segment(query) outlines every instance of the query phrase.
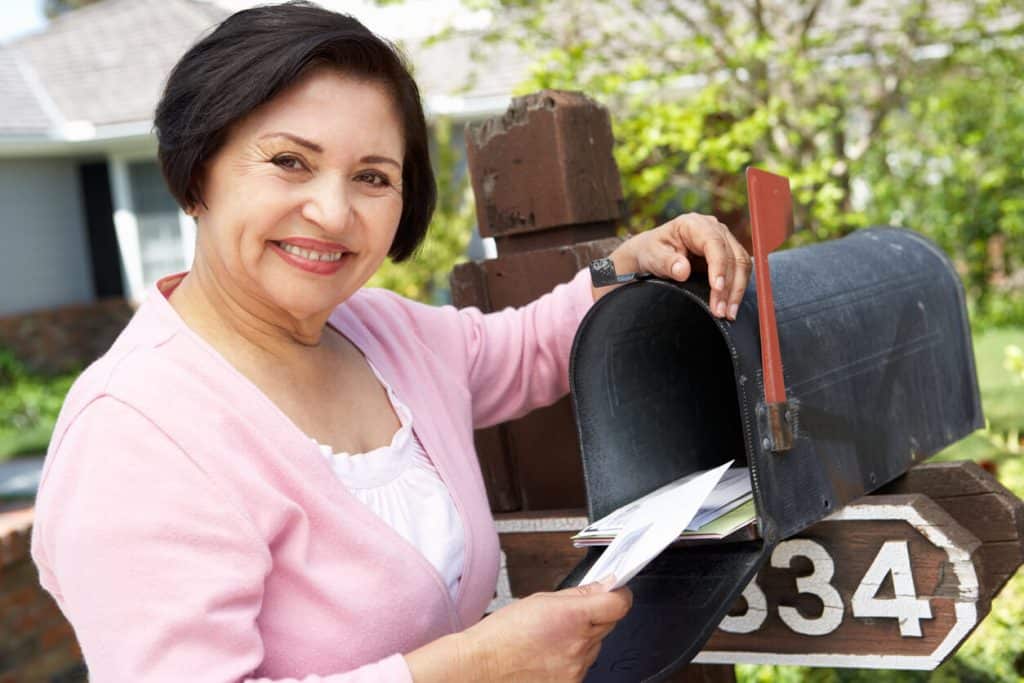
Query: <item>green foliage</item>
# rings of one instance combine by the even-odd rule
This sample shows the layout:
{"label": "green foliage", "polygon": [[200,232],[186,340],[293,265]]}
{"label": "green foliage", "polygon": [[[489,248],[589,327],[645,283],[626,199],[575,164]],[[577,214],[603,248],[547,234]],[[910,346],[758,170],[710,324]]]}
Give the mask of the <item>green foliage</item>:
{"label": "green foliage", "polygon": [[979,330],[1004,328],[1024,324],[1024,291],[996,292],[988,291],[981,302],[976,299],[969,300],[970,316],[972,327]]}
{"label": "green foliage", "polygon": [[44,452],[64,399],[76,376],[75,372],[50,378],[31,373],[8,350],[0,349],[0,460],[19,454]]}
{"label": "green foliage", "polygon": [[426,239],[410,260],[396,264],[388,259],[369,282],[370,286],[387,288],[406,297],[426,302],[439,303],[447,289],[447,278],[453,266],[464,257],[475,219],[473,199],[467,176],[460,167],[461,153],[453,139],[453,124],[450,120],[440,119],[433,122],[434,144],[433,154],[438,191],[438,202]]}
{"label": "green foliage", "polygon": [[1024,90],[1020,74],[1024,71],[1024,57],[1019,49],[1004,50],[991,43],[965,47],[942,62],[944,68],[907,85],[907,106],[893,113],[883,131],[884,144],[876,145],[866,157],[863,172],[871,181],[873,200],[869,213],[870,219],[916,226],[935,240],[958,262],[975,305],[975,316],[993,322],[1024,321],[1024,295],[990,297],[989,282],[1024,267]]}
{"label": "green foliage", "polygon": [[[872,222],[905,224],[935,239],[959,264],[981,319],[997,322],[1024,321],[1024,303],[991,312],[987,296],[995,267],[1007,273],[1022,265],[1024,246],[1024,87],[1024,52],[1016,48],[1024,33],[1023,16],[999,0],[951,0],[941,3],[907,0],[867,5],[860,0],[834,2],[770,0],[534,0],[471,0],[472,7],[489,9],[498,17],[492,38],[515,41],[532,60],[531,75],[520,91],[553,88],[581,90],[610,107],[616,136],[616,153],[636,229],[645,228],[683,209],[716,213],[735,229],[744,230],[745,187],[738,173],[751,163],[791,177],[797,229],[792,245],[840,236]],[[1001,239],[1004,261],[994,266],[987,250]]]}

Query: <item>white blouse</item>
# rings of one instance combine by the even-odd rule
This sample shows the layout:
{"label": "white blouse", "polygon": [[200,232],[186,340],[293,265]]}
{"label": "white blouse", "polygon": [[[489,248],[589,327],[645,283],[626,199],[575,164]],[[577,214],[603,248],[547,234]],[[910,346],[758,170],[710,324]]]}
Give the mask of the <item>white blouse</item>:
{"label": "white blouse", "polygon": [[421,553],[438,572],[454,601],[464,562],[464,538],[462,524],[450,493],[413,431],[413,418],[410,410],[399,400],[390,386],[371,363],[371,369],[384,387],[401,424],[390,444],[365,453],[352,454],[334,451],[329,445],[316,443],[334,472],[352,493]]}

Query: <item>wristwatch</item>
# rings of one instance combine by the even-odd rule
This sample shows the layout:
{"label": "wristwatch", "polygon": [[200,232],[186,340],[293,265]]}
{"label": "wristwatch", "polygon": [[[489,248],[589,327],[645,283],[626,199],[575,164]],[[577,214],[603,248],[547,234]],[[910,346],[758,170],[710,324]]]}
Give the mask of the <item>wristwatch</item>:
{"label": "wristwatch", "polygon": [[621,275],[616,273],[614,262],[609,257],[592,260],[589,267],[593,287],[605,287],[620,284],[624,284],[638,279],[645,274],[635,272]]}

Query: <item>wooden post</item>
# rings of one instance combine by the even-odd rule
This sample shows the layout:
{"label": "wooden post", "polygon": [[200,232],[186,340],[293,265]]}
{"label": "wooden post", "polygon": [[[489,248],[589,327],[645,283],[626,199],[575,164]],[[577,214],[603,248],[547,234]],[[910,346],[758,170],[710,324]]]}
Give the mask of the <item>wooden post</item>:
{"label": "wooden post", "polygon": [[[467,150],[481,236],[495,238],[499,257],[495,259],[458,265],[452,273],[452,297],[456,306],[475,306],[486,312],[523,305],[567,281],[592,260],[607,255],[620,241],[614,236],[623,211],[622,190],[612,152],[611,124],[607,110],[579,93],[544,91],[514,100],[506,114],[467,128]],[[585,506],[581,464],[570,403],[566,398],[555,405],[505,425],[477,432],[476,443],[493,511],[500,512]]]}

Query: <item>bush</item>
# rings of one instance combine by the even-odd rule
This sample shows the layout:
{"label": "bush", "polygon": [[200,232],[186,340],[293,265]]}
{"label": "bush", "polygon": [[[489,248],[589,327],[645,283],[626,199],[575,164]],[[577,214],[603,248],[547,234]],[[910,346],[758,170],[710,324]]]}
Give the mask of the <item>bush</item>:
{"label": "bush", "polygon": [[66,395],[78,373],[64,374],[50,377],[32,373],[8,350],[0,349],[0,460],[17,455],[45,452],[54,425]]}

